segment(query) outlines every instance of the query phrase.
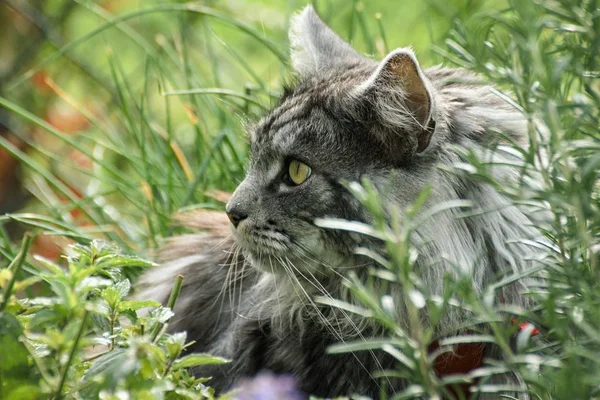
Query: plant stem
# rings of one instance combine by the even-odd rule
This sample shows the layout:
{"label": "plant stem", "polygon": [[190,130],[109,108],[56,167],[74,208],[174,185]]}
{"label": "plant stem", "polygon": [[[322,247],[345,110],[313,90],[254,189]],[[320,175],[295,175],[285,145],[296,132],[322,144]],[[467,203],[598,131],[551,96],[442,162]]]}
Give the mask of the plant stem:
{"label": "plant stem", "polygon": [[182,275],[178,275],[175,279],[174,285],[171,293],[169,298],[167,302],[167,307],[173,309],[180,294],[183,282],[183,278],[184,279]]}
{"label": "plant stem", "polygon": [[85,328],[88,312],[89,311],[85,310],[80,327],[75,340],[71,349],[67,363],[61,375],[61,378],[59,384],[55,393],[55,398],[60,399],[63,397],[61,392],[66,380],[69,368],[72,362],[78,345],[82,335]]}
{"label": "plant stem", "polygon": [[[173,310],[177,300],[180,294],[183,282],[183,275],[178,275],[175,279],[172,291],[168,300],[166,306],[172,310]],[[152,342],[156,341],[160,336],[165,324],[159,322],[154,328],[152,334]]]}
{"label": "plant stem", "polygon": [[10,280],[4,293],[2,304],[0,304],[0,312],[4,311],[4,310],[8,303],[11,295],[13,287],[16,281],[17,275],[25,260],[33,237],[30,233],[26,233],[22,241],[20,246],[19,251],[7,268],[11,271],[12,275]]}

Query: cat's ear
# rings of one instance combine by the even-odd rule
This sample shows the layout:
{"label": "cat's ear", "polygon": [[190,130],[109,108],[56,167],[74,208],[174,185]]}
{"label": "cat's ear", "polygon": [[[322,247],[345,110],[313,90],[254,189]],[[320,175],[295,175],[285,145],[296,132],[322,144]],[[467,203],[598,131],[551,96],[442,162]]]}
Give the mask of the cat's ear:
{"label": "cat's ear", "polygon": [[311,5],[307,5],[301,13],[292,18],[289,33],[289,37],[292,49],[291,58],[294,70],[301,76],[308,76],[330,68],[364,60],[350,45],[343,40],[327,26],[323,22],[316,13]]}
{"label": "cat's ear", "polygon": [[412,50],[406,48],[402,48],[393,51],[381,62],[376,70],[364,84],[358,89],[360,96],[367,94],[372,100],[380,121],[386,126],[397,132],[399,128],[416,136],[416,152],[420,153],[429,146],[436,122],[432,118],[434,106],[433,87],[423,72]]}

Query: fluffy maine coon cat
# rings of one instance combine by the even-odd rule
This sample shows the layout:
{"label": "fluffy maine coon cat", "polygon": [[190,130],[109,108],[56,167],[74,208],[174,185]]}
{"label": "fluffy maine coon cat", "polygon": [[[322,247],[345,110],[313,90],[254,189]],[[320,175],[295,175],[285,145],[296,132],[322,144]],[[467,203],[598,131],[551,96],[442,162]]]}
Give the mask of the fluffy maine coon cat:
{"label": "fluffy maine coon cat", "polygon": [[[525,120],[512,106],[466,71],[440,68],[422,69],[411,50],[398,48],[378,63],[357,53],[326,26],[309,6],[293,20],[290,37],[293,49],[291,57],[299,83],[284,94],[280,104],[250,131],[251,161],[246,177],[226,205],[227,213],[203,212],[187,219],[187,226],[204,232],[174,238],[162,253],[163,264],[142,277],[138,297],[166,301],[176,274],[184,275],[184,285],[170,327],[175,331],[187,330],[189,339],[197,341],[192,349],[232,359],[231,365],[197,370],[201,376],[212,376],[210,383],[219,393],[235,386],[241,379],[265,370],[294,375],[302,392],[329,397],[355,393],[377,397],[381,390],[372,373],[397,366],[391,356],[370,351],[328,356],[325,348],[334,343],[385,334],[376,325],[356,315],[350,320],[329,306],[315,304],[311,297],[325,293],[351,302],[341,283],[348,270],[364,276],[371,261],[355,254],[357,246],[378,248],[380,244],[359,234],[317,227],[314,220],[322,217],[370,222],[370,215],[341,183],[368,178],[381,190],[384,205],[402,210],[412,203],[427,183],[433,188],[426,208],[444,201],[462,199],[472,201],[474,211],[485,211],[469,218],[456,219],[457,210],[447,210],[419,227],[413,246],[420,251],[414,268],[433,294],[442,294],[444,276],[470,276],[476,292],[503,274],[522,273],[533,264],[527,260],[528,248],[517,240],[537,236],[528,219],[490,186],[442,171],[462,161],[455,146],[469,147],[484,157],[487,146],[499,132],[521,142],[525,133]],[[497,301],[527,307],[526,284],[521,281],[497,290]],[[452,334],[466,317],[464,310],[450,309],[438,327],[440,335]],[[407,321],[400,293],[391,293],[397,300],[397,320]],[[497,382],[518,383],[518,378],[507,374],[499,376]],[[402,389],[406,382],[391,381],[390,392]],[[509,179],[512,171],[497,168],[497,177]]]}

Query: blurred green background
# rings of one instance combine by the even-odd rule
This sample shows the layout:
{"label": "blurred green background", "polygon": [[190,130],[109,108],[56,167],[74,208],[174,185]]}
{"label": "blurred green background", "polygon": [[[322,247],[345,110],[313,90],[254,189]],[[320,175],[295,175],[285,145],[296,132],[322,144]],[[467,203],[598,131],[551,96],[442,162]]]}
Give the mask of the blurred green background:
{"label": "blurred green background", "polygon": [[[208,190],[233,190],[243,175],[246,154],[244,126],[258,118],[277,101],[282,83],[293,79],[288,64],[287,30],[290,16],[306,5],[307,1],[209,1],[191,2],[167,1],[7,0],[0,3],[0,212],[3,216],[2,238],[19,237],[26,228],[37,227],[51,233],[36,238],[35,251],[56,259],[69,237],[82,242],[96,236],[107,238],[124,247],[138,250],[157,247],[162,237],[174,234],[173,214],[189,207],[221,207]],[[457,20],[466,23],[477,13],[505,6],[503,2],[478,0],[370,1],[329,0],[313,2],[323,19],[360,51],[379,59],[396,47],[412,46],[425,66],[443,61],[437,49]],[[49,217],[42,220],[31,212]]]}

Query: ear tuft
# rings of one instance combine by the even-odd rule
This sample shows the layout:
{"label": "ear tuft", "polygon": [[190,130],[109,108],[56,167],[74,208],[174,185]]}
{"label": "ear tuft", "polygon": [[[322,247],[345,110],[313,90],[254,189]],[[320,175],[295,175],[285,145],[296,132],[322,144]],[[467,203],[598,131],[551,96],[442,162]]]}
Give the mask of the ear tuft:
{"label": "ear tuft", "polygon": [[382,71],[379,73],[387,76],[381,76],[387,85],[392,85],[403,90],[405,94],[405,101],[408,109],[421,127],[426,128],[431,116],[431,97],[426,86],[420,67],[413,52],[407,49],[400,49],[402,50],[391,53],[382,64]]}
{"label": "ear tuft", "polygon": [[349,44],[344,41],[328,27],[322,21],[316,13],[311,5],[307,5],[301,13],[292,18],[289,34],[292,49],[291,56],[293,68],[300,76],[306,76],[317,73],[323,70],[363,61],[365,60]]}
{"label": "ear tuft", "polygon": [[[362,94],[367,93],[374,97],[374,102],[377,114],[381,123],[393,132],[403,131],[407,134],[415,135],[416,152],[420,153],[428,147],[435,127],[435,123],[432,118],[434,103],[433,90],[432,86],[424,74],[412,50],[407,48],[402,48],[393,51],[382,61],[377,69],[371,76],[358,90]],[[389,138],[385,138],[387,142],[393,141]]]}

